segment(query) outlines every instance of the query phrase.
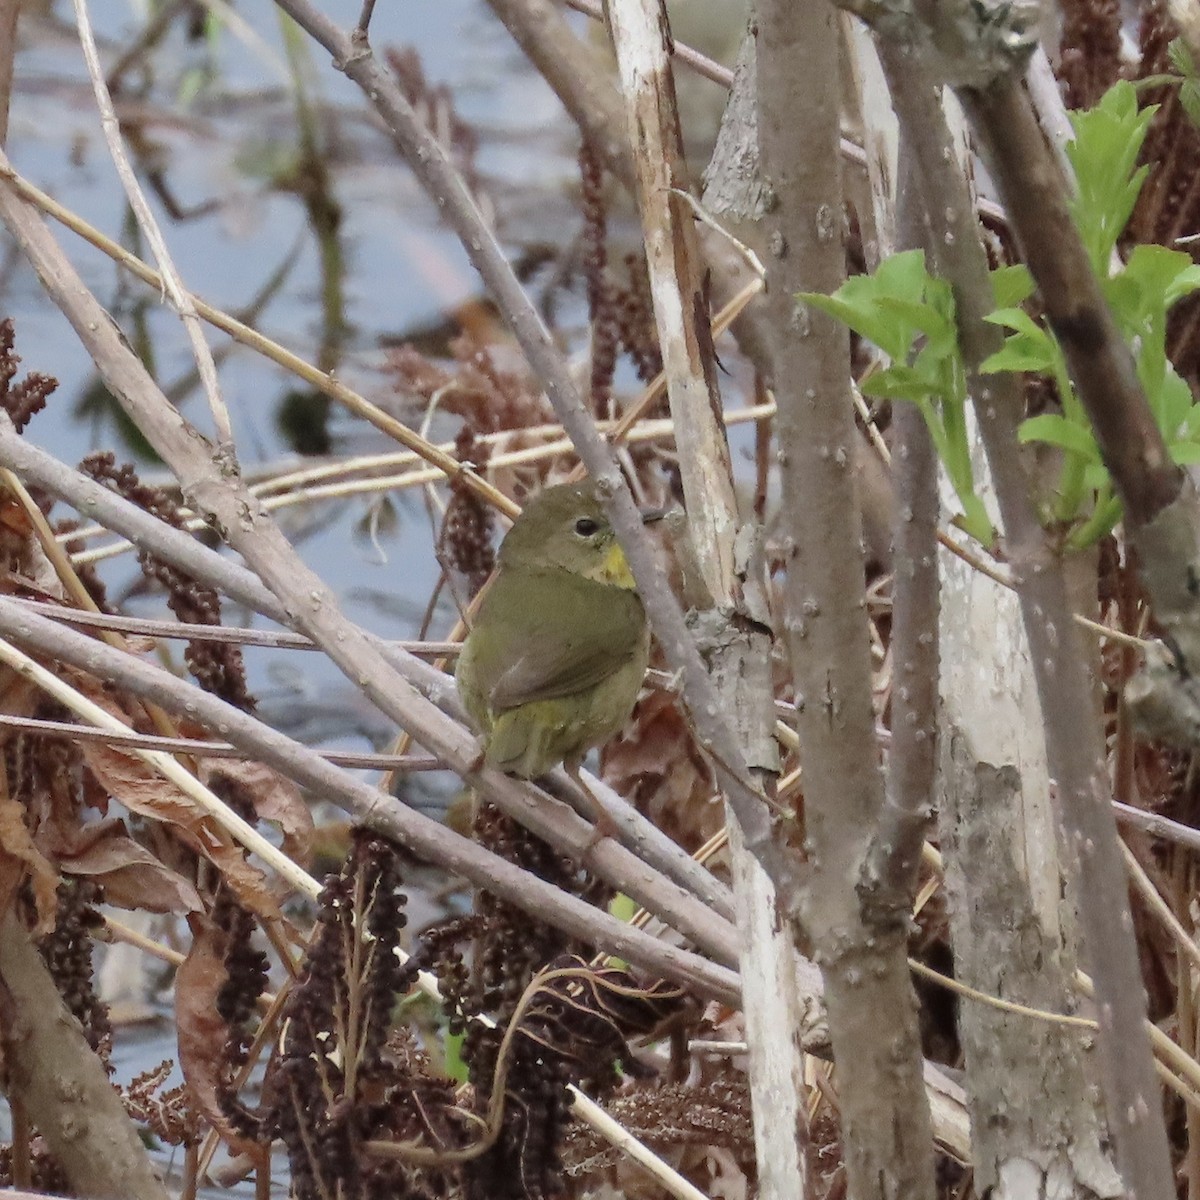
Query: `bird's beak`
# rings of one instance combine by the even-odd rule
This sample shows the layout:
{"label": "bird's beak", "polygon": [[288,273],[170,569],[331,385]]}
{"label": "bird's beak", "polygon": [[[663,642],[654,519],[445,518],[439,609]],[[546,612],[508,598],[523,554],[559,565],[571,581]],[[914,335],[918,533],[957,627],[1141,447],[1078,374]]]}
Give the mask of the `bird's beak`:
{"label": "bird's beak", "polygon": [[643,524],[650,524],[663,520],[679,507],[676,505],[666,507],[644,508],[639,510]]}

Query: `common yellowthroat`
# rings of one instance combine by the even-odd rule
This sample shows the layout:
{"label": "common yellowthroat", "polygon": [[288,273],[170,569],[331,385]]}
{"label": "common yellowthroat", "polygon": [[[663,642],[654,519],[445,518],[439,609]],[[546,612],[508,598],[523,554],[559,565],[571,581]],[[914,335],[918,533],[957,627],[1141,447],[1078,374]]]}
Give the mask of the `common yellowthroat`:
{"label": "common yellowthroat", "polygon": [[[596,808],[596,840],[614,831],[611,818],[578,776],[584,756],[617,733],[631,714],[648,664],[649,636],[645,613],[624,554],[590,482],[547,487],[528,502],[500,545],[497,570],[457,662],[456,681],[463,702],[483,736],[484,760],[508,774],[535,779],[562,763]],[[661,511],[642,514],[647,521],[663,516]]]}

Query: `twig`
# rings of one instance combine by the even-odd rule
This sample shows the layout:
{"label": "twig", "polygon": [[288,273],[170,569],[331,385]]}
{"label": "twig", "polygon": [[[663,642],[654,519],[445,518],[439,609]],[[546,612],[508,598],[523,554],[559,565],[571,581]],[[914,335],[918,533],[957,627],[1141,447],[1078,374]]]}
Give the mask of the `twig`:
{"label": "twig", "polygon": [[0,1004],[3,1008],[2,1034],[8,1082],[17,1092],[32,1123],[36,1125],[74,1193],[139,1200],[166,1200],[167,1193],[97,1054],[90,1047],[79,1024],[65,1004],[45,962],[11,907],[0,920]]}
{"label": "twig", "polygon": [[[435,821],[385,795],[322,760],[320,756],[254,718],[155,665],[122,653],[38,616],[0,596],[0,635],[59,661],[69,662],[85,671],[98,672],[119,685],[224,733],[232,743],[291,779],[349,809],[367,825],[405,844],[418,856],[466,878],[550,922],[559,924],[574,937],[611,946],[612,951],[661,975],[710,993],[714,987],[726,999],[736,994],[735,976],[729,971],[641,934],[593,907],[546,884]],[[732,930],[708,909],[692,931],[698,942],[716,944],[732,937]],[[560,823],[578,823],[580,839],[586,844],[590,827],[567,813],[558,815]],[[474,753],[472,739],[462,737],[460,753],[465,759]],[[677,977],[682,968],[689,982]]]}
{"label": "twig", "polygon": [[747,778],[737,743],[722,716],[722,708],[641,521],[637,506],[604,438],[595,427],[563,359],[466,186],[441,145],[424,128],[391,77],[370,52],[356,45],[308,0],[277,0],[278,5],[333,55],[334,63],[359,85],[385,121],[393,140],[459,240],[518,340],[596,485],[631,567],[653,630],[671,670],[679,672],[684,696],[702,744],[714,760],[726,794],[746,832],[746,846],[762,863],[779,890],[782,904],[790,905],[796,893],[795,865],[774,846],[766,805]]}
{"label": "twig", "polygon": [[191,0],[168,0],[156,9],[134,39],[121,54],[106,74],[106,84],[110,91],[117,88],[126,72],[160,41],[177,17],[189,4]]}
{"label": "twig", "polygon": [[[67,722],[0,714],[0,727],[62,737],[83,742],[87,741],[161,751],[174,755],[185,754],[198,757],[248,760],[248,755],[230,743],[196,738],[155,736],[127,730],[123,732],[111,728],[99,729]],[[386,769],[406,773],[421,771],[442,771],[446,769],[440,761],[430,756],[334,752],[318,752],[325,761],[341,767],[382,770]]]}
{"label": "twig", "polygon": [[0,64],[0,146],[4,145],[7,139],[9,112],[12,91],[14,58],[16,47],[16,34],[21,0],[0,0]]}
{"label": "twig", "polygon": [[234,442],[230,416],[221,391],[211,351],[206,342],[195,306],[176,269],[165,240],[142,191],[126,154],[118,121],[100,62],[85,0],[73,0],[81,47],[100,116],[102,129],[115,168],[138,224],[154,252],[166,293],[183,324],[196,361],[200,379],[213,419],[220,450],[233,464]]}
{"label": "twig", "polygon": [[1126,844],[1121,845],[1126,867],[1134,887],[1154,914],[1170,933],[1183,955],[1192,962],[1193,970],[1200,969],[1200,948],[1155,886]]}
{"label": "twig", "polygon": [[[445,478],[444,472],[436,468],[425,467],[409,470],[403,473],[296,489],[283,494],[264,495],[262,507],[271,512],[298,505],[399,490],[442,482]],[[570,440],[561,437],[554,441],[517,450],[493,454],[488,461],[489,471],[502,467],[533,464],[565,455],[574,456],[574,447]],[[611,438],[615,442],[619,433],[623,442],[636,445],[675,437],[675,424],[669,420],[643,421],[626,430],[618,430],[616,421],[602,423],[612,427]],[[75,553],[71,560],[77,564],[94,563],[125,553],[131,548],[127,543],[118,542]],[[730,412],[725,423],[736,426],[749,420],[767,419],[774,414],[774,406],[769,404]],[[101,531],[94,527],[62,535],[62,541],[91,536]],[[204,521],[196,516],[185,516],[185,527],[191,530],[204,529]],[[262,496],[266,488],[261,484],[254,493]],[[409,455],[408,460],[420,457]]]}
{"label": "twig", "polygon": [[[197,298],[191,297],[198,315],[242,344],[258,352],[323,393],[444,472],[447,477],[462,478],[478,494],[499,510],[512,517],[516,516],[517,506],[485,480],[444,451],[427,443],[396,418],[371,403],[333,376],[319,369],[243,322]],[[6,157],[0,157],[0,176],[23,199],[82,237],[147,284],[161,288],[166,285],[160,274],[21,176]]]}
{"label": "twig", "polygon": [[[224,625],[200,625],[177,621],[129,617],[112,613],[89,612],[56,604],[15,596],[14,600],[51,619],[88,628],[106,629],[155,638],[223,642],[272,648],[312,651],[318,649],[311,640],[302,635],[278,630],[255,629]],[[462,649],[460,643],[417,641],[396,641],[388,644],[407,653],[430,658],[453,657]]]}
{"label": "twig", "polygon": [[[289,617],[282,603],[249,571],[177,530],[162,523],[128,501],[64,465],[16,434],[9,419],[0,413],[0,464],[66,500],[80,511],[101,520],[191,576],[202,580],[274,621],[286,623]],[[678,846],[595,777],[586,774],[589,789],[597,794],[631,844],[636,844],[645,863],[670,878],[722,915],[733,914],[732,896],[726,886],[699,867]],[[575,829],[554,815],[561,810],[537,789],[508,778],[500,794],[491,793],[488,780],[499,777],[491,774],[475,783],[503,808],[523,794],[527,801],[510,814],[533,824],[529,827],[576,858],[586,843],[576,840]],[[404,652],[401,648],[368,635],[372,656],[389,664],[424,696],[456,722],[466,720],[452,680],[440,670]],[[593,856],[593,866],[602,874],[607,871],[611,847],[606,839]],[[462,737],[461,729],[439,721],[440,736]],[[612,881],[616,887],[634,886],[624,869]],[[471,750],[459,763],[471,762],[478,756]],[[619,855],[622,864],[631,861]]]}
{"label": "twig", "polygon": [[[320,885],[225,804],[168,754],[134,745],[130,747],[131,752],[152,767],[222,826],[248,850],[258,855],[293,887],[314,899],[319,894]],[[123,733],[129,728],[107,711],[84,696],[10,643],[0,640],[0,661],[99,729]]]}
{"label": "twig", "polygon": [[369,27],[375,6],[375,0],[363,0],[362,8],[352,36],[356,40],[366,41],[368,35]]}
{"label": "twig", "polygon": [[[742,759],[768,793],[778,773],[778,757],[772,737],[773,719],[769,618],[763,558],[748,548],[756,533],[740,525],[727,435],[716,415],[722,407],[709,320],[704,271],[695,230],[668,47],[665,7],[637,0],[609,0],[608,13],[636,170],[638,199],[654,313],[676,435],[689,535],[708,602],[692,618],[728,722],[735,731]],[[804,1059],[798,1039],[804,1009],[796,989],[800,967],[790,925],[775,919],[776,893],[769,875],[745,847],[736,805],[726,809],[738,909],[743,1008],[753,1043],[749,1071],[760,1193],[765,1200],[780,1200],[805,1190],[807,1174]],[[780,1027],[797,1031],[782,1054],[775,1040]]]}
{"label": "twig", "polygon": [[1200,830],[1180,823],[1159,814],[1148,812],[1122,802],[1114,800],[1112,804],[1118,823],[1131,825],[1161,839],[1200,852]]}
{"label": "twig", "polygon": [[910,908],[926,831],[932,819],[938,731],[937,710],[939,596],[936,534],[939,509],[936,456],[924,418],[915,405],[901,404],[893,414],[895,456],[893,477],[898,505],[893,544],[893,594],[891,650],[895,673],[891,704],[892,745],[888,760],[886,798],[863,871],[863,884],[872,903],[897,912]]}

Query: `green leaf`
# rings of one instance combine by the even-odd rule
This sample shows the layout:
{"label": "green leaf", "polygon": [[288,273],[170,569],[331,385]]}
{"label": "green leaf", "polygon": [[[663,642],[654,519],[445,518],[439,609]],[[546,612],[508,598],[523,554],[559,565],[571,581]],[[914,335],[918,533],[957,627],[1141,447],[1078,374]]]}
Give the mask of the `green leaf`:
{"label": "green leaf", "polygon": [[1168,362],[1157,397],[1150,397],[1151,403],[1158,417],[1159,425],[1165,439],[1170,445],[1187,423],[1191,413],[1195,411],[1195,402],[1190,388]]}
{"label": "green leaf", "polygon": [[993,373],[1004,371],[1033,371],[1053,375],[1058,365],[1057,347],[1051,334],[1019,308],[1000,309],[984,319],[1015,332],[1006,341],[1002,349],[989,356],[980,366],[981,373]]}
{"label": "green leaf", "polygon": [[882,294],[897,296],[915,296],[923,293],[925,285],[930,278],[926,268],[924,252],[920,250],[910,250],[896,253],[883,260],[872,277],[875,281]]}
{"label": "green leaf", "polygon": [[1033,320],[1023,309],[1012,307],[997,310],[984,318],[987,322],[998,325],[1025,336],[1035,343],[1050,346],[1050,336],[1043,327]]}
{"label": "green leaf", "polygon": [[1035,290],[1035,284],[1027,267],[1022,264],[1001,266],[990,273],[994,300],[997,309],[1006,309],[1018,306],[1030,297]]}
{"label": "green leaf", "polygon": [[979,366],[979,373],[984,374],[995,374],[1003,372],[1024,372],[1047,373],[1050,368],[1050,363],[1045,352],[1019,343],[1020,339],[1010,338],[1002,349],[987,357]]}
{"label": "green leaf", "polygon": [[1114,527],[1121,516],[1122,506],[1120,499],[1109,494],[1107,482],[1098,494],[1096,509],[1083,525],[1076,528],[1068,539],[1067,545],[1070,549],[1077,550],[1091,546]]}
{"label": "green leaf", "polygon": [[869,277],[859,277],[847,281],[832,297],[816,293],[799,293],[797,299],[832,315],[864,338],[873,343],[891,358],[904,360],[913,336],[894,315],[881,310],[874,296],[869,295],[866,289],[859,286],[859,281]]}
{"label": "green leaf", "polygon": [[1200,464],[1200,443],[1193,441],[1181,441],[1173,444],[1168,448],[1172,460],[1175,464],[1183,466]]}
{"label": "green leaf", "polygon": [[1078,190],[1071,203],[1072,213],[1098,276],[1106,278],[1112,251],[1130,217],[1149,167],[1136,165],[1155,107],[1138,108],[1137,91],[1126,81],[1120,81],[1107,91],[1095,107],[1070,114],[1076,137],[1065,147],[1075,171]]}
{"label": "green leaf", "polygon": [[862,383],[861,389],[863,396],[895,400],[903,400],[921,405],[928,402],[931,390],[929,380],[909,368],[898,372],[894,367],[874,373]]}
{"label": "green leaf", "polygon": [[1181,86],[1179,94],[1180,100],[1186,114],[1193,125],[1200,126],[1200,83],[1193,79],[1189,79]]}
{"label": "green leaf", "polygon": [[797,300],[825,312],[839,320],[861,336],[876,345],[890,357],[905,358],[909,341],[903,328],[891,315],[881,312],[873,302],[854,294],[857,289],[849,288],[850,280],[831,297],[816,293],[798,293]]}
{"label": "green leaf", "polygon": [[1187,253],[1153,244],[1144,244],[1134,247],[1121,274],[1110,282],[1115,284],[1118,280],[1135,282],[1141,290],[1139,311],[1149,313],[1164,311],[1179,299],[1200,287],[1200,270]]}
{"label": "green leaf", "polygon": [[1023,444],[1037,442],[1056,446],[1070,453],[1078,455],[1090,462],[1100,462],[1098,447],[1090,430],[1065,418],[1059,414],[1047,413],[1024,420],[1018,430],[1019,441]]}
{"label": "green leaf", "polygon": [[1192,263],[1179,273],[1168,287],[1164,296],[1165,304],[1168,309],[1180,300],[1200,289],[1200,264]]}
{"label": "green leaf", "polygon": [[1189,49],[1185,41],[1180,37],[1176,37],[1169,42],[1167,49],[1168,58],[1171,64],[1178,73],[1186,78],[1193,78],[1197,75],[1196,67]]}

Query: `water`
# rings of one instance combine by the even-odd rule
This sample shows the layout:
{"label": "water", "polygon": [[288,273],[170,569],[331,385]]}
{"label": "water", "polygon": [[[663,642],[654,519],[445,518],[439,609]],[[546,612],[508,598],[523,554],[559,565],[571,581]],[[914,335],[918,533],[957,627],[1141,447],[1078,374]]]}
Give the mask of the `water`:
{"label": "water", "polygon": [[[250,33],[219,30],[207,41],[188,41],[180,21],[142,68],[126,71],[117,101],[138,173],[185,282],[198,295],[234,314],[251,305],[277,273],[286,273],[258,316],[257,328],[301,355],[330,369],[370,399],[415,422],[421,415],[384,374],[385,347],[431,331],[440,349],[446,313],[479,296],[479,286],[462,252],[348,80],[332,70],[323,51],[302,38],[288,39],[271,4],[238,6]],[[371,33],[376,50],[414,46],[430,84],[448,84],[458,118],[478,131],[474,171],[515,256],[525,251],[529,232],[551,246],[574,235],[574,220],[565,188],[573,173],[574,138],[548,88],[527,68],[505,32],[477,0],[452,0],[439,6],[378,5]],[[21,19],[8,153],[20,172],[111,237],[147,254],[129,227],[126,205],[104,143],[67,3]],[[283,520],[308,561],[319,568],[353,618],[390,637],[413,636],[437,576],[428,516],[417,495],[395,497],[398,520],[373,537],[365,533],[375,500],[369,498],[290,510]],[[0,278],[0,312],[13,315],[25,368],[55,373],[62,386],[28,435],[68,462],[120,440],[121,427],[74,335],[16,254],[5,253]],[[102,255],[56,228],[61,243],[165,388],[203,431],[212,428],[195,386],[179,393],[194,367],[180,324],[152,290],[127,279]],[[244,471],[288,461],[293,452],[279,419],[299,381],[210,330]],[[353,690],[323,659],[249,654],[255,686],[301,696],[331,689],[354,712]],[[102,4],[92,14],[106,69],[143,26],[142,5]],[[334,451],[375,452],[392,448],[382,435],[334,408],[327,427]],[[335,235],[322,236],[300,191],[323,176],[342,217]],[[313,116],[317,168],[295,175],[302,138],[297,111],[297,78]],[[119,591],[134,579],[129,557],[104,565],[105,579]],[[329,5],[329,16],[352,24],[358,4]],[[199,215],[173,220],[168,204]],[[136,457],[137,443],[127,439],[119,454]],[[432,431],[444,437],[454,426],[441,421]],[[378,731],[363,712],[370,740]]]}
{"label": "water", "polygon": [[[180,23],[126,81],[117,101],[138,172],[182,276],[192,291],[229,312],[244,310],[282,272],[256,323],[260,330],[311,361],[319,362],[372,400],[417,423],[421,415],[384,374],[385,348],[423,332],[426,344],[444,350],[446,314],[480,294],[467,260],[350,83],[330,68],[324,52],[302,41],[290,47],[271,4],[237,5],[258,45],[221,30],[209,41],[189,42]],[[439,5],[378,5],[372,32],[376,48],[413,44],[431,83],[449,85],[459,119],[477,128],[476,176],[497,213],[498,228],[516,256],[535,238],[551,245],[570,239],[576,227],[565,184],[573,177],[574,138],[553,97],[483,6],[473,0],[447,0]],[[147,256],[128,222],[127,207],[105,146],[74,30],[69,2],[22,15],[8,152],[19,172],[114,239]],[[319,570],[350,617],[388,637],[415,637],[437,574],[428,515],[419,492],[394,499],[398,519],[372,540],[359,534],[374,501],[362,499],[289,510],[281,518],[308,563]],[[99,447],[136,459],[78,341],[6,237],[0,240],[0,315],[12,315],[24,369],[56,374],[61,388],[26,433],[30,438],[72,464]],[[246,664],[265,717],[316,745],[384,749],[395,731],[322,656],[250,649]],[[155,292],[122,276],[109,260],[56,226],[54,234],[164,387],[203,431],[211,430],[202,396],[179,385],[194,369],[181,327]],[[295,456],[277,421],[297,380],[209,329],[244,471],[284,464]],[[122,1082],[176,1054],[170,994],[149,996],[160,1022],[117,1032],[116,1077]],[[94,3],[92,16],[107,68],[147,20],[142,5]],[[395,447],[365,424],[333,411],[329,429],[334,451],[379,452]],[[291,180],[300,144],[295,82],[299,76],[313,117],[319,170]],[[342,223],[324,242],[301,190],[323,171]],[[118,598],[140,578],[130,555],[100,566],[111,596]],[[423,776],[409,799],[436,808],[459,784],[449,777]],[[141,596],[124,603],[126,611],[163,616],[161,599]],[[360,6],[342,2],[324,6],[330,17],[352,23]],[[419,895],[413,922],[420,925],[435,914]],[[148,478],[164,477],[160,465],[143,459],[138,466]],[[443,633],[453,614],[443,605],[432,632]],[[454,425],[442,420],[432,431],[446,437]],[[171,204],[196,215],[172,218]],[[227,620],[246,621],[249,615],[229,610]],[[325,298],[340,289],[340,308]],[[8,1116],[0,1104],[0,1138]]]}

